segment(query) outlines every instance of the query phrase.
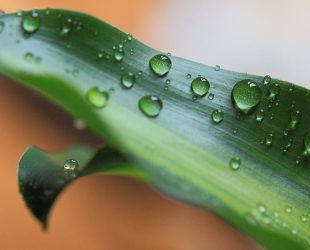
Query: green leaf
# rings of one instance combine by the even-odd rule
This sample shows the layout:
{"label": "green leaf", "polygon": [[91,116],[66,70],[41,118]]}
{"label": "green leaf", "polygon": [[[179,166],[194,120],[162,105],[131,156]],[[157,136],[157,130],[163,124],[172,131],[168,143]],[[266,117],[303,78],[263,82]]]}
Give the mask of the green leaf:
{"label": "green leaf", "polygon": [[[121,175],[133,177],[147,181],[148,179],[147,175],[138,169],[125,158],[113,149],[106,147],[98,150],[85,146],[80,145],[69,148],[60,153],[56,153],[48,154],[33,146],[29,147],[24,154],[19,163],[18,179],[20,192],[23,197],[25,202],[35,217],[41,221],[45,228],[47,225],[47,221],[50,210],[57,197],[64,188],[74,180],[80,177],[98,173],[109,175]],[[69,172],[64,171],[64,166],[67,160],[73,160],[77,161],[77,168]]]}
{"label": "green leaf", "polygon": [[[258,76],[220,70],[176,57],[170,55],[172,66],[168,74],[164,74],[167,69],[167,61],[154,70],[150,70],[149,59],[161,53],[146,46],[124,33],[101,21],[81,13],[59,10],[36,11],[40,19],[29,23],[40,26],[22,30],[22,22],[32,14],[27,12],[21,17],[14,15],[3,15],[0,21],[4,23],[4,28],[0,35],[0,73],[37,91],[85,122],[94,132],[105,140],[144,173],[151,177],[151,183],[161,191],[179,200],[213,211],[228,222],[255,239],[268,249],[309,249],[310,223],[307,219],[310,212],[310,191],[309,142],[310,106],[310,91],[288,82],[265,78]],[[120,84],[123,73],[135,74],[135,83],[130,90]],[[232,91],[236,83],[247,78],[255,82],[259,89],[244,89],[244,83],[238,84],[233,93],[236,100],[232,101]],[[196,82],[193,89],[201,98],[193,98],[191,81],[200,75],[208,80],[210,87]],[[162,105],[157,101],[155,106],[148,106],[151,102],[144,100],[145,107],[138,101],[146,95],[154,95],[160,98]],[[219,108],[225,115],[220,123],[213,122],[210,115]],[[222,113],[218,112],[214,114],[216,121],[221,121]],[[96,90],[97,86],[102,93],[94,92],[90,95],[89,90]],[[234,158],[234,167],[239,169],[233,170],[229,163]],[[206,89],[215,96],[204,96]],[[263,113],[265,117],[261,123],[257,122]],[[93,105],[88,103],[91,95]],[[124,52],[118,51],[121,46]],[[244,111],[239,112],[237,106]],[[141,109],[149,116],[144,115]],[[261,101],[257,100],[262,95]]]}

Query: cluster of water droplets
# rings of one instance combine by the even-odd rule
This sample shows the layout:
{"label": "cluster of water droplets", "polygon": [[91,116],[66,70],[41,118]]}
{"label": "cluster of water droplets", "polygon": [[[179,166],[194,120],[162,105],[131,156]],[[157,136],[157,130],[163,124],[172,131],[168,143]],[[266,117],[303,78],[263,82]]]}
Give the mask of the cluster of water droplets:
{"label": "cluster of water droplets", "polygon": [[[236,82],[231,91],[231,98],[233,105],[239,114],[247,116],[253,113],[261,103],[263,92],[261,86],[256,82],[250,79],[244,79]],[[271,77],[268,75],[263,78],[262,86],[268,89],[266,98],[268,102],[266,108],[260,109],[255,113],[255,118],[258,125],[262,124],[268,111],[274,107],[279,105],[279,96],[281,89],[279,85],[273,82]],[[163,100],[157,95],[151,93],[141,97],[138,101],[138,107],[143,114],[150,118],[154,118],[158,116],[163,108]],[[194,101],[207,96],[209,100],[214,100],[214,93],[209,93],[210,87],[210,81],[204,76],[193,77],[191,73],[187,73],[186,78],[191,81],[190,87]],[[152,73],[157,77],[162,78],[168,75],[172,67],[172,61],[169,54],[157,54],[149,59],[149,66]],[[86,94],[86,99],[90,105],[97,109],[101,109],[107,106],[110,96],[110,90],[102,90],[99,86],[89,88]],[[41,23],[40,15],[35,11],[25,13],[19,12],[17,16],[21,16],[21,26],[25,34],[30,36],[39,30]],[[133,40],[132,34],[128,34],[125,39],[112,48],[112,55],[104,50],[100,50],[97,55],[98,60],[104,59],[108,60],[113,59],[115,63],[119,63],[123,62],[125,55],[124,45]],[[126,71],[124,67],[121,63],[120,69],[123,73],[120,76],[120,83],[123,89],[129,89],[133,88],[138,78],[142,76],[142,71],[135,73],[131,71]],[[70,36],[73,30],[79,31],[83,24],[66,17],[61,23],[59,30],[60,36],[65,37]],[[284,130],[284,136],[297,129],[302,119],[302,114],[300,110],[296,109],[292,109],[287,127]],[[214,109],[211,114],[211,121],[215,124],[220,124],[224,119],[224,112],[220,109]],[[304,136],[304,150],[300,157],[299,161],[310,155],[309,133]],[[270,148],[274,142],[274,132],[269,132],[262,141],[266,148]],[[24,58],[26,61],[38,64],[41,62],[41,58],[36,56],[30,52],[27,52]],[[230,160],[229,165],[232,170],[238,170],[241,165],[241,161],[237,156]],[[285,153],[293,146],[292,139],[288,139],[284,146],[283,152]],[[164,89],[168,90],[171,84],[171,79],[165,79]],[[0,21],[0,33],[4,30],[5,26],[4,22]],[[294,87],[290,85],[287,90],[291,93],[294,93]],[[213,70],[218,71],[222,70],[219,65],[215,65]],[[130,55],[134,55],[134,48],[130,48]],[[233,134],[237,134],[238,129],[234,128]],[[72,44],[68,43],[66,48],[71,48]],[[273,119],[275,115],[271,114],[268,118]],[[49,15],[50,11],[46,10],[45,14]],[[74,75],[77,76],[78,72],[74,71]],[[95,32],[95,36],[99,34]]]}

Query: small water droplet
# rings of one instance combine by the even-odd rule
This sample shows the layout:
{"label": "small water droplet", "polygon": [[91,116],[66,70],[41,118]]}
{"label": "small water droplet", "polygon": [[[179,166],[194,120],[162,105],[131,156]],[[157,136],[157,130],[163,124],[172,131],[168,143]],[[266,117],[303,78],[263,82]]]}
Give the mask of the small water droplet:
{"label": "small water droplet", "polygon": [[238,170],[240,168],[241,164],[241,159],[236,157],[235,157],[231,159],[229,163],[229,165],[232,170]]}
{"label": "small water droplet", "polygon": [[270,134],[269,134],[265,137],[265,141],[264,142],[266,147],[268,148],[272,146],[273,142],[273,137],[274,137],[272,133]]}
{"label": "small water droplet", "polygon": [[292,231],[291,231],[293,235],[298,235],[298,233],[297,229],[292,229]]}
{"label": "small water droplet", "polygon": [[128,89],[132,88],[135,82],[136,77],[135,76],[133,73],[129,72],[130,73],[126,73],[121,76],[121,83],[124,88]]}
{"label": "small water droplet", "polygon": [[25,61],[30,62],[32,61],[34,57],[33,53],[30,52],[26,52],[26,54],[24,56]]}
{"label": "small water droplet", "polygon": [[98,59],[102,59],[104,57],[104,53],[103,52],[99,52],[97,56]]}
{"label": "small water droplet", "polygon": [[191,74],[187,74],[187,79],[191,79]]}
{"label": "small water droplet", "polygon": [[115,51],[114,54],[114,59],[119,62],[123,60],[124,56],[124,51],[120,50],[119,51]]}
{"label": "small water droplet", "polygon": [[267,211],[266,206],[262,204],[259,204],[258,207],[258,211],[263,214],[264,213]]}
{"label": "small water droplet", "polygon": [[0,22],[0,33],[2,33],[5,27],[5,23],[1,21]]}
{"label": "small water droplet", "polygon": [[293,93],[294,91],[294,86],[293,85],[289,85],[288,88],[289,93]]}
{"label": "small water droplet", "polygon": [[256,113],[256,119],[257,123],[260,123],[258,124],[262,123],[263,119],[264,121],[265,115],[265,111],[262,109]]}
{"label": "small water droplet", "polygon": [[209,100],[213,100],[214,98],[214,94],[213,93],[209,93],[208,98]]}
{"label": "small water droplet", "polygon": [[108,102],[109,98],[109,92],[105,91],[99,91],[101,90],[97,87],[93,87],[89,89],[86,96],[88,101],[93,107],[98,108],[102,108],[106,106]]}
{"label": "small water droplet", "polygon": [[289,214],[291,214],[293,210],[292,206],[286,206],[284,211]]}
{"label": "small water droplet", "polygon": [[134,55],[134,48],[131,48],[130,51],[130,55]]}
{"label": "small water droplet", "polygon": [[132,34],[127,34],[127,39],[128,41],[132,41],[133,37]]}
{"label": "small water droplet", "polygon": [[233,131],[233,134],[236,135],[238,131],[238,129],[236,127]]}
{"label": "small water droplet", "polygon": [[142,97],[139,101],[138,105],[140,109],[146,116],[151,117],[153,118],[158,116],[161,110],[163,105],[161,100],[158,96],[152,95],[149,95]]}
{"label": "small water droplet", "polygon": [[245,114],[247,114],[254,110],[259,104],[261,100],[262,92],[258,85],[253,81],[251,80],[245,79],[247,80],[242,80],[236,83],[232,91],[232,100],[234,104],[237,109]]}
{"label": "small water droplet", "polygon": [[266,75],[263,80],[263,84],[266,85],[268,85],[271,81],[272,80],[271,76],[267,75]]}
{"label": "small water droplet", "polygon": [[278,96],[280,92],[280,86],[277,84],[273,84],[268,91],[268,100],[272,100],[272,101],[276,99]]}
{"label": "small water droplet", "polygon": [[163,76],[167,74],[170,70],[172,66],[172,63],[169,57],[165,55],[159,54],[160,55],[156,55],[150,59],[149,64],[151,69],[155,74],[159,76]]}
{"label": "small water droplet", "polygon": [[62,23],[60,30],[60,35],[63,36],[67,36],[71,33],[73,24],[71,19],[69,18],[65,20]]}
{"label": "small water droplet", "polygon": [[67,178],[72,179],[72,178],[76,178],[79,168],[79,164],[77,160],[73,159],[70,159],[66,160],[63,166],[64,172]]}
{"label": "small water droplet", "polygon": [[166,79],[165,84],[165,85],[164,89],[167,90],[169,89],[171,81],[170,79]]}
{"label": "small water droplet", "polygon": [[191,84],[191,88],[193,93],[196,97],[201,97],[205,96],[208,92],[210,87],[210,83],[209,82],[206,78],[202,77],[198,77],[194,79]]}
{"label": "small water droplet", "polygon": [[284,154],[288,152],[287,151],[292,147],[292,139],[290,139],[286,144],[284,147],[283,152]]}
{"label": "small water droplet", "polygon": [[304,144],[304,150],[303,155],[306,156],[310,156],[310,132],[309,132],[307,133],[306,133],[303,140]]}
{"label": "small water droplet", "polygon": [[308,216],[309,218],[308,214],[305,213],[301,215],[300,218],[301,222],[306,223],[308,222]]}
{"label": "small water droplet", "polygon": [[214,110],[212,113],[211,117],[213,122],[217,124],[221,123],[223,121],[224,117],[224,112],[220,110]]}
{"label": "small water droplet", "polygon": [[28,13],[24,15],[23,16],[22,20],[22,24],[21,24],[24,31],[25,32],[29,34],[31,34],[35,32],[40,28],[41,20],[39,16],[36,12],[31,12],[33,13]]}
{"label": "small water droplet", "polygon": [[291,112],[290,119],[290,123],[288,127],[289,130],[295,130],[300,122],[300,121],[302,117],[302,113],[298,110],[294,110]]}
{"label": "small water droplet", "polygon": [[215,65],[214,68],[215,71],[220,71],[221,68],[220,65]]}

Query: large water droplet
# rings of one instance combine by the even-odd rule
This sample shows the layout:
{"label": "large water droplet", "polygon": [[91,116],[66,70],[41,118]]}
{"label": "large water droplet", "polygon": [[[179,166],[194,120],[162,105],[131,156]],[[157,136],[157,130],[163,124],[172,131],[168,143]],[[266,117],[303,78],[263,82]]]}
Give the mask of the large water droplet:
{"label": "large water droplet", "polygon": [[114,54],[114,59],[119,62],[123,60],[124,56],[124,51],[122,50],[118,50],[120,51],[115,51]]}
{"label": "large water droplet", "polygon": [[253,110],[259,105],[261,99],[262,93],[261,89],[259,87],[254,81],[246,79],[247,80],[242,80],[236,83],[232,91],[232,100],[236,108],[242,112],[246,114],[250,113]]}
{"label": "large water droplet", "polygon": [[310,132],[308,132],[304,137],[304,150],[303,155],[306,156],[310,156]]}
{"label": "large water droplet", "polygon": [[93,87],[89,89],[87,93],[87,98],[88,102],[94,107],[97,108],[102,108],[106,106],[108,102],[109,98],[109,92],[105,91],[99,91],[101,90],[97,87]]}
{"label": "large water droplet", "polygon": [[124,88],[129,89],[134,85],[136,77],[135,76],[133,73],[129,72],[130,73],[126,73],[121,76],[121,83]]}
{"label": "large water droplet", "polygon": [[148,95],[143,97],[139,100],[139,104],[138,104],[140,109],[146,116],[150,117],[154,117],[158,116],[161,110],[163,105],[161,100],[158,96],[152,95]]}
{"label": "large water droplet", "polygon": [[0,33],[2,33],[4,29],[5,25],[5,23],[1,21],[0,22]]}
{"label": "large water droplet", "polygon": [[229,165],[232,170],[238,170],[240,168],[241,164],[241,159],[236,157],[235,157],[231,159],[229,163]]}
{"label": "large water droplet", "polygon": [[155,74],[159,76],[163,76],[167,74],[170,70],[172,65],[172,63],[169,57],[165,55],[160,54],[155,56],[150,59],[149,64],[151,69]]}
{"label": "large water droplet", "polygon": [[60,35],[63,36],[67,36],[71,33],[73,24],[71,19],[67,19],[63,21],[60,31]]}
{"label": "large water droplet", "polygon": [[259,122],[259,124],[263,121],[265,117],[265,113],[263,109],[262,109],[256,113],[256,120],[258,124]]}
{"label": "large water droplet", "polygon": [[24,15],[23,14],[22,23],[22,27],[25,33],[31,34],[37,31],[40,27],[40,25],[41,21],[39,15],[35,12],[31,12],[33,13],[28,13]]}
{"label": "large water droplet", "polygon": [[79,168],[79,164],[77,160],[73,159],[69,159],[65,161],[63,168],[65,174],[67,178],[75,178],[77,175]]}
{"label": "large water droplet", "polygon": [[288,128],[291,130],[295,130],[300,122],[300,121],[302,117],[302,113],[298,110],[294,110],[291,112],[290,119],[290,123]]}
{"label": "large water droplet", "polygon": [[206,95],[208,92],[210,87],[210,83],[209,82],[206,78],[202,77],[198,77],[194,79],[191,84],[191,88],[194,95],[198,97],[202,97]]}
{"label": "large water droplet", "polygon": [[212,113],[211,118],[212,116],[212,121],[217,124],[222,122],[224,118],[224,112],[220,110],[214,110]]}

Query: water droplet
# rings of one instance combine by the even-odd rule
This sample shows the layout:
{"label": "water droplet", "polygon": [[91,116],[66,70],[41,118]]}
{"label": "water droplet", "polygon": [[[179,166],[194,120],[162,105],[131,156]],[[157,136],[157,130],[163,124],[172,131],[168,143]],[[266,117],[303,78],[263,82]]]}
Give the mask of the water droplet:
{"label": "water droplet", "polygon": [[209,100],[213,100],[214,98],[214,94],[213,93],[209,93],[208,98]]}
{"label": "water droplet", "polygon": [[25,61],[30,62],[32,61],[34,57],[33,53],[29,52],[27,52],[24,56]]}
{"label": "water droplet", "polygon": [[134,48],[131,48],[130,51],[130,55],[134,55]]}
{"label": "water droplet", "polygon": [[235,157],[231,159],[229,163],[229,165],[232,170],[238,170],[240,168],[241,164],[241,159],[236,157]]}
{"label": "water droplet", "polygon": [[310,132],[308,132],[304,137],[303,141],[304,143],[304,150],[303,155],[306,156],[310,156]]}
{"label": "water droplet", "polygon": [[124,88],[129,89],[134,85],[136,77],[135,76],[133,73],[129,72],[130,73],[126,73],[121,76],[121,83]]}
{"label": "water droplet", "polygon": [[265,146],[268,148],[272,146],[273,142],[273,134],[271,133],[272,134],[268,134],[265,138]]}
{"label": "water droplet", "polygon": [[18,17],[22,17],[23,16],[23,12],[24,11],[20,10],[16,12],[16,14]]}
{"label": "water droplet", "polygon": [[127,34],[127,39],[128,41],[132,41],[133,37],[132,34]]}
{"label": "water droplet", "polygon": [[250,113],[253,110],[259,105],[261,99],[262,93],[261,89],[258,86],[254,81],[246,79],[247,80],[242,80],[236,83],[232,91],[232,99],[235,106],[238,110],[246,114]]}
{"label": "water droplet", "polygon": [[114,54],[114,59],[119,62],[123,60],[124,56],[124,51],[120,50],[119,51],[115,51]]}
{"label": "water droplet", "polygon": [[288,127],[288,129],[293,130],[295,130],[300,122],[300,121],[302,117],[302,113],[298,110],[294,110],[291,112],[290,119],[290,123]]}
{"label": "water droplet", "polygon": [[76,129],[81,131],[86,129],[86,127],[87,127],[85,122],[82,120],[78,119],[74,119],[73,123],[73,127]]}
{"label": "water droplet", "polygon": [[102,108],[106,106],[108,102],[109,98],[109,92],[105,91],[99,91],[101,90],[97,87],[93,87],[89,89],[86,96],[88,101],[93,107],[98,108]]}
{"label": "water droplet", "polygon": [[163,76],[167,74],[170,70],[172,66],[172,63],[169,57],[165,55],[159,54],[160,55],[156,55],[150,59],[149,64],[151,69],[155,74],[159,76]]}
{"label": "water droplet", "polygon": [[102,59],[104,57],[104,53],[103,52],[99,52],[97,56],[98,59]]}
{"label": "water droplet", "polygon": [[305,213],[301,215],[300,218],[301,222],[306,223],[308,222],[308,216],[309,218],[308,214]]}
{"label": "water droplet", "polygon": [[298,235],[298,231],[296,229],[292,229],[292,231],[291,231],[293,235]]}
{"label": "water droplet", "polygon": [[211,118],[212,116],[212,121],[217,124],[221,123],[223,121],[224,117],[224,112],[220,110],[214,110],[212,113]]}
{"label": "water droplet", "polygon": [[293,209],[292,206],[286,206],[285,208],[285,212],[289,214],[291,214]]}
{"label": "water droplet", "polygon": [[268,92],[268,100],[275,100],[279,94],[280,92],[280,86],[277,84],[273,84],[270,88]]}
{"label": "water droplet", "polygon": [[215,65],[214,68],[215,71],[220,71],[221,68],[220,65]]}
{"label": "water droplet", "polygon": [[238,129],[236,127],[233,131],[233,133],[235,136],[238,132]]}
{"label": "water droplet", "polygon": [[272,80],[271,76],[267,75],[266,75],[263,80],[264,85],[268,85],[271,81]]}
{"label": "water droplet", "polygon": [[187,74],[187,79],[191,79],[191,74]]}
{"label": "water droplet", "polygon": [[25,15],[23,15],[22,22],[22,27],[25,33],[31,34],[35,32],[40,28],[40,24],[41,22],[40,18],[36,12],[31,12],[33,13],[28,13]]}
{"label": "water droplet", "polygon": [[168,90],[170,85],[171,81],[170,79],[166,79],[165,84],[165,85],[164,89],[167,90]]}
{"label": "water droplet", "polygon": [[293,85],[289,85],[288,88],[289,93],[295,92],[294,91],[294,86]]}
{"label": "water droplet", "polygon": [[265,117],[265,113],[263,109],[262,109],[256,113],[256,120],[258,124],[259,122],[259,124],[263,121]]}
{"label": "water droplet", "polygon": [[138,104],[141,111],[147,116],[152,118],[158,116],[161,110],[163,105],[161,100],[158,96],[152,95],[148,95],[143,97],[139,100],[139,104]]}
{"label": "water droplet", "polygon": [[70,160],[66,160],[63,166],[64,172],[67,178],[73,179],[71,178],[76,178],[78,170],[79,170],[79,164],[77,160],[73,159],[68,159]]}
{"label": "water droplet", "polygon": [[267,210],[265,206],[266,205],[260,204],[258,206],[258,211],[261,213],[265,213]]}
{"label": "water droplet", "polygon": [[1,21],[0,22],[0,33],[2,33],[4,29],[5,25],[5,23]]}
{"label": "water droplet", "polygon": [[288,152],[287,151],[292,147],[292,139],[290,139],[286,144],[284,147],[283,152],[284,154]]}
{"label": "water droplet", "polygon": [[301,161],[302,157],[301,156],[297,156],[296,160],[295,161],[296,165],[299,165]]}
{"label": "water droplet", "polygon": [[73,24],[72,25],[72,21],[71,19],[67,19],[63,21],[61,26],[60,33],[61,36],[67,36],[71,33]]}
{"label": "water droplet", "polygon": [[210,87],[210,83],[209,82],[206,78],[202,77],[197,77],[192,81],[191,86],[192,91],[196,97],[201,97],[205,96],[208,92]]}

